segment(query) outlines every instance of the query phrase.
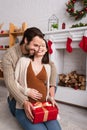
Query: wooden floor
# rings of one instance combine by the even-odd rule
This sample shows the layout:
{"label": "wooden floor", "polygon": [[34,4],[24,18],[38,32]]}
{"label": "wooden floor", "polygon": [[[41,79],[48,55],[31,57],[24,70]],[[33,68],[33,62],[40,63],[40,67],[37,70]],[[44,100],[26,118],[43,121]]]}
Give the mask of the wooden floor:
{"label": "wooden floor", "polygon": [[[80,108],[75,106],[69,105],[62,103],[58,103],[59,111],[60,118],[59,122],[60,122],[62,129],[63,130],[87,130],[87,110],[83,108]],[[8,94],[8,92],[6,88],[4,83],[1,80],[0,83],[0,130],[5,130],[3,129],[11,130],[15,130],[13,129],[12,129],[14,125],[14,128],[16,128],[16,130],[21,130],[21,127],[20,129],[17,123],[17,127],[15,124],[16,123],[13,118],[14,117],[9,118],[9,121],[8,119],[9,114],[8,113],[10,112],[6,113],[6,115],[5,112],[7,112],[7,108],[8,110],[9,111],[7,103],[6,102],[6,98]],[[6,125],[2,125],[4,124],[2,122],[6,121],[5,122],[7,121],[7,124],[11,122],[10,121],[11,121],[13,125],[12,127],[10,125],[10,127]],[[11,114],[10,116],[12,116]]]}

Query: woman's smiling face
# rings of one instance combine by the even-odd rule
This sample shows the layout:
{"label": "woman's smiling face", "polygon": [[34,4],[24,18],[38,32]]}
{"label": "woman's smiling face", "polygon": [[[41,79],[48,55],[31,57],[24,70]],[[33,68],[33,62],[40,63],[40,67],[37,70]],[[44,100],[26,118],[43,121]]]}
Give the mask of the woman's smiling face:
{"label": "woman's smiling face", "polygon": [[39,43],[38,47],[38,51],[35,52],[35,55],[40,56],[44,56],[47,51],[46,43],[45,40],[40,38],[41,39],[37,39],[39,40],[38,43]]}

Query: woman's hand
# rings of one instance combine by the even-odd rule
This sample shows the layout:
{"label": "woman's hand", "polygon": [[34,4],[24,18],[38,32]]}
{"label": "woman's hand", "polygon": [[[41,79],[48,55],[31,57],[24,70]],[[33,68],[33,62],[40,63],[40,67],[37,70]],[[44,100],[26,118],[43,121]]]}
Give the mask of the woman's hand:
{"label": "woman's hand", "polygon": [[58,107],[58,106],[54,98],[54,97],[49,96],[48,100],[53,104],[51,105]]}
{"label": "woman's hand", "polygon": [[29,120],[31,120],[32,123],[34,118],[34,117],[32,113],[33,108],[34,109],[32,104],[28,101],[25,101],[23,105],[24,105],[24,110],[26,115]]}
{"label": "woman's hand", "polygon": [[28,96],[35,100],[38,100],[42,98],[42,94],[38,91],[35,89],[31,89],[30,87],[30,89],[27,93]]}

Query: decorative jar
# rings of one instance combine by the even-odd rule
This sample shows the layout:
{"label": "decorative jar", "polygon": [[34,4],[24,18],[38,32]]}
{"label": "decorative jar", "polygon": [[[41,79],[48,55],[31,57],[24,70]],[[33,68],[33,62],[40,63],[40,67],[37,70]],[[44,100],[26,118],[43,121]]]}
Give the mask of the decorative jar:
{"label": "decorative jar", "polygon": [[48,20],[48,31],[53,31],[58,30],[58,26],[59,20],[54,13]]}

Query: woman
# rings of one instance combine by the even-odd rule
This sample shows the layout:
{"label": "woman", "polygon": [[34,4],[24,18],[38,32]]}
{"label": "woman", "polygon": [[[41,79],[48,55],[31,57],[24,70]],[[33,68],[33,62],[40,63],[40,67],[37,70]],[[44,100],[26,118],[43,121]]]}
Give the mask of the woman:
{"label": "woman", "polygon": [[[17,84],[17,86],[23,94],[29,97],[29,101],[32,103],[35,102],[39,101],[38,100],[42,102],[47,101],[47,100],[49,97],[49,82],[51,69],[49,63],[48,47],[46,41],[42,38],[38,36],[36,36],[30,41],[33,43],[37,43],[38,45],[38,49],[39,50],[35,51],[35,55],[31,57],[31,59],[27,58],[29,57],[24,57],[20,58],[17,64],[15,71],[15,80]],[[32,123],[33,118],[27,118],[23,109],[17,101],[16,106],[16,117],[22,126],[23,126],[24,130],[37,130],[35,129],[42,130],[53,130],[55,126],[55,130],[61,130],[61,128],[57,120],[46,121],[46,122],[35,124]],[[55,104],[53,97],[52,98],[50,93],[50,99],[53,104]],[[42,93],[41,94],[41,98],[39,100],[38,97],[38,92]]]}

